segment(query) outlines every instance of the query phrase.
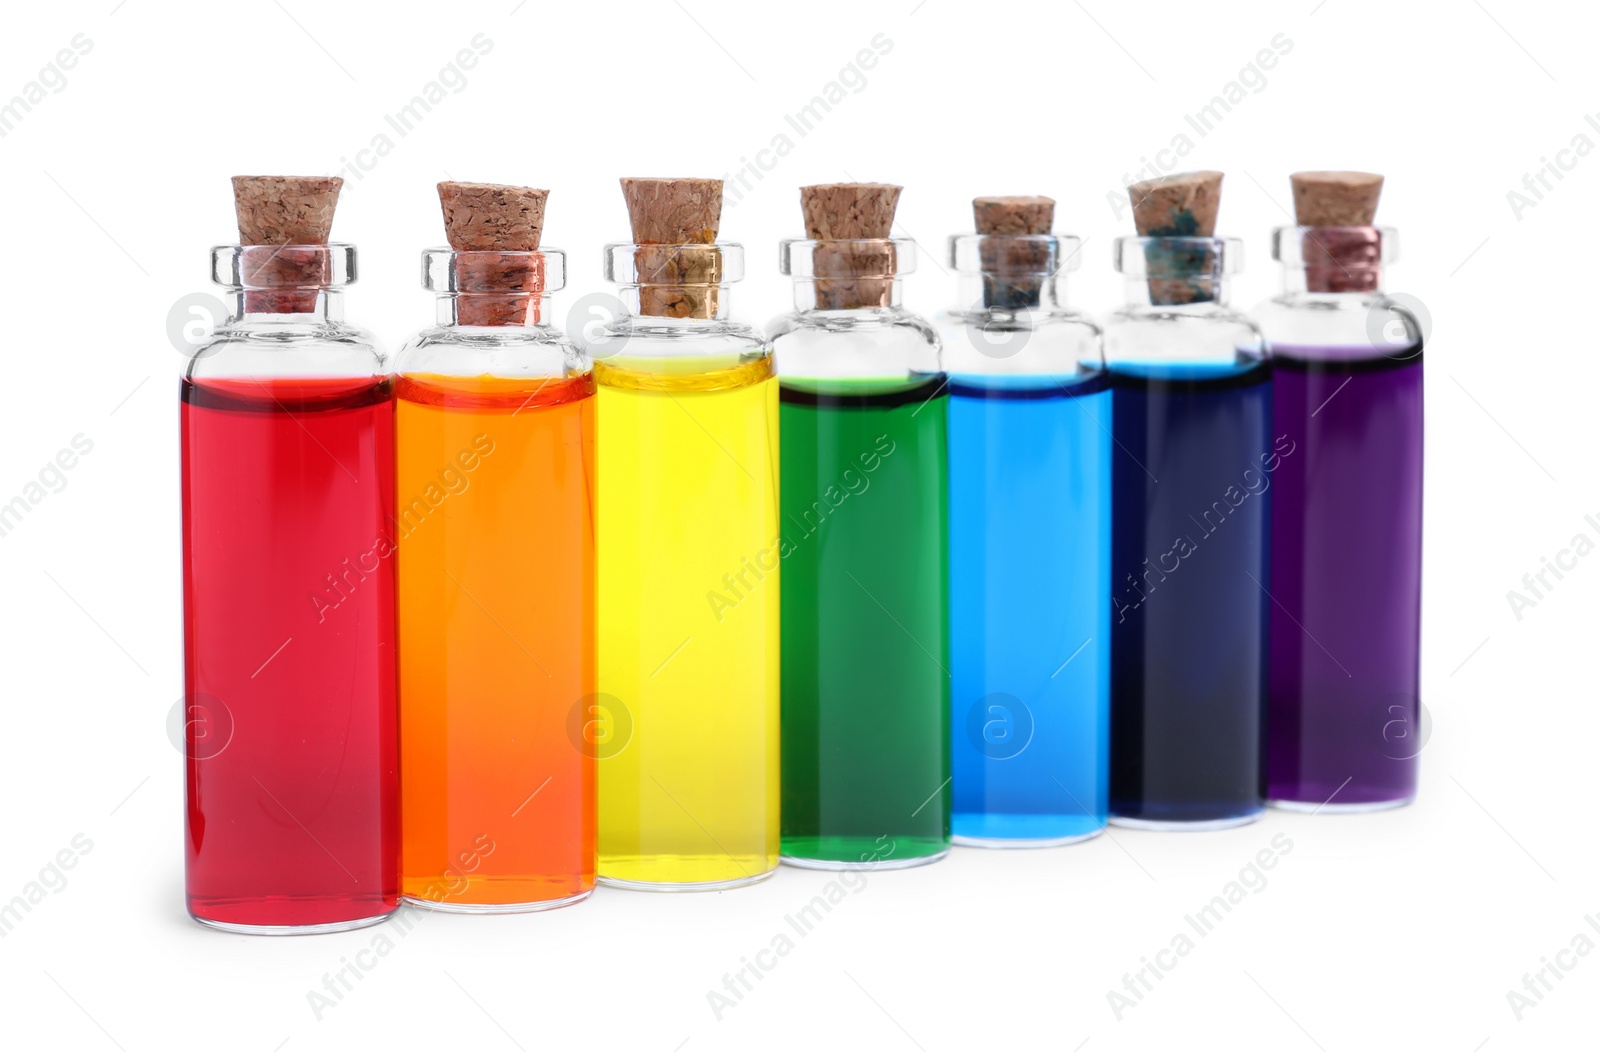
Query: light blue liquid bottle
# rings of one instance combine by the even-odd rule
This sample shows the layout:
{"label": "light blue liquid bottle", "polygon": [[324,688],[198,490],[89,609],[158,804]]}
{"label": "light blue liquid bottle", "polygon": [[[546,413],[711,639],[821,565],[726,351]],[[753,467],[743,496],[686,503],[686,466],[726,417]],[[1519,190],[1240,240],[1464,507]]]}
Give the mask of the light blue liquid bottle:
{"label": "light blue liquid bottle", "polygon": [[[963,308],[943,315],[945,368],[949,379],[953,839],[960,845],[994,847],[1050,846],[1085,839],[1103,831],[1108,817],[1109,741],[1111,400],[1096,326],[1065,307],[1064,273],[1076,266],[1078,239],[1041,233],[992,233],[952,238],[950,255],[963,284]],[[979,198],[974,203],[980,230],[1049,230],[1052,203],[1046,198]]]}

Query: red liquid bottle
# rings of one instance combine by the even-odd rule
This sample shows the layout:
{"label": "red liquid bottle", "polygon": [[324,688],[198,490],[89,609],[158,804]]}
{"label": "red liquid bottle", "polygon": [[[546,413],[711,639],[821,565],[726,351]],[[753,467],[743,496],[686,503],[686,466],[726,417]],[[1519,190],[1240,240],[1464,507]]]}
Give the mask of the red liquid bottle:
{"label": "red liquid bottle", "polygon": [[397,736],[392,511],[394,462],[393,409],[383,361],[369,335],[342,322],[342,288],[354,279],[355,249],[325,242],[339,180],[236,179],[242,240],[261,242],[213,249],[213,275],[233,296],[228,319],[190,361],[181,388],[186,720],[186,877],[188,910],[201,923],[235,932],[293,934],[354,928],[384,920],[398,902]]}

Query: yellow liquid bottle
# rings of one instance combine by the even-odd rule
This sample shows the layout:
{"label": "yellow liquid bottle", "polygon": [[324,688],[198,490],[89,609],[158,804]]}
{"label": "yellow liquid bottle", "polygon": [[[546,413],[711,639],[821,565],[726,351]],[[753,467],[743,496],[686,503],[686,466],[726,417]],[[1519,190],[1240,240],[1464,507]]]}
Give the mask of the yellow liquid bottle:
{"label": "yellow liquid bottle", "polygon": [[599,783],[599,878],[608,884],[649,889],[717,889],[751,883],[772,874],[779,857],[779,661],[778,392],[770,353],[758,333],[725,325],[706,342],[724,349],[737,331],[741,348],[705,354],[648,355],[650,340],[632,336],[626,351],[597,364],[599,697],[592,711]]}

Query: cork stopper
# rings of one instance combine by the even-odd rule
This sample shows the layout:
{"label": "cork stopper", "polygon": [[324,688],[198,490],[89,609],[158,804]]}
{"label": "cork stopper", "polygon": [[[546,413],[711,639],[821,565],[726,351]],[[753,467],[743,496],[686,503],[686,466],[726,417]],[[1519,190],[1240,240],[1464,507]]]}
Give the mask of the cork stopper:
{"label": "cork stopper", "polygon": [[1053,223],[1054,199],[1043,196],[998,196],[974,198],[973,203],[976,232],[983,235],[1049,235]]}
{"label": "cork stopper", "polygon": [[233,183],[240,243],[244,245],[320,245],[327,244],[338,196],[344,180],[334,177],[234,176]]}
{"label": "cork stopper", "polygon": [[1297,224],[1306,227],[1327,226],[1372,226],[1383,183],[1383,175],[1345,171],[1295,172],[1291,177]]}
{"label": "cork stopper", "polygon": [[[1131,184],[1128,189],[1138,235],[1147,238],[1209,238],[1214,235],[1223,172],[1200,171],[1163,176]],[[1146,262],[1150,275],[1148,284],[1152,305],[1173,305],[1216,300],[1215,250],[1205,247],[1152,244],[1145,247]]]}
{"label": "cork stopper", "polygon": [[313,246],[326,246],[343,179],[337,177],[235,176],[232,180],[241,246],[289,246],[270,253],[246,253],[242,262],[246,311],[252,313],[309,313],[315,310],[319,286],[327,285],[331,271],[327,253]]}
{"label": "cork stopper", "polygon": [[1143,237],[1213,237],[1223,173],[1215,171],[1200,171],[1164,176],[1131,184],[1128,189],[1133,208],[1137,232]]}
{"label": "cork stopper", "polygon": [[443,212],[447,239],[452,249],[458,252],[482,251],[531,252],[539,248],[548,190],[482,183],[440,182],[437,187]]}
{"label": "cork stopper", "polygon": [[458,255],[454,262],[455,314],[457,324],[486,326],[538,324],[545,277],[543,256],[534,255],[539,248],[548,190],[484,183],[440,182],[437,186],[449,245]]}
{"label": "cork stopper", "polygon": [[629,212],[633,241],[638,247],[634,259],[640,287],[640,314],[648,316],[709,319],[717,316],[719,301],[719,285],[723,271],[721,252],[714,247],[720,223],[723,181],[700,178],[624,178],[620,181]]}
{"label": "cork stopper", "polygon": [[1042,279],[1051,267],[1050,248],[1046,243],[1025,238],[1051,234],[1055,201],[1045,196],[997,196],[974,198],[973,203],[976,232],[986,237],[980,247],[980,260],[983,271],[984,306],[991,309],[1016,310],[1040,306]]}
{"label": "cork stopper", "polygon": [[[896,249],[889,240],[901,186],[876,183],[836,183],[800,187],[801,203],[807,238],[818,243],[812,252],[816,309],[833,310],[888,306],[892,303],[893,280],[897,267]],[[870,241],[879,243],[848,243]]]}
{"label": "cork stopper", "polygon": [[1297,224],[1308,229],[1302,237],[1302,257],[1305,262],[1307,291],[1329,293],[1376,291],[1380,280],[1381,233],[1372,226],[1384,178],[1379,174],[1343,171],[1293,173],[1291,177]]}

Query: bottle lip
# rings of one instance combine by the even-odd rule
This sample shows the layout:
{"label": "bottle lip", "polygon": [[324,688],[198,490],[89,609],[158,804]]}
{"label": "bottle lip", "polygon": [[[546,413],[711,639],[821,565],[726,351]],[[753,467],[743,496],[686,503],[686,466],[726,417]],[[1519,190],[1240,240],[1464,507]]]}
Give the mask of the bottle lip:
{"label": "bottle lip", "polygon": [[217,245],[211,249],[212,280],[216,284],[236,289],[322,289],[341,288],[357,281],[357,256],[355,246],[346,242],[311,245],[292,244],[278,245]]}
{"label": "bottle lip", "polygon": [[1326,265],[1336,257],[1344,267],[1372,266],[1390,263],[1399,257],[1398,233],[1393,227],[1370,226],[1282,226],[1273,229],[1272,252],[1274,259],[1290,267],[1300,267]]}
{"label": "bottle lip", "polygon": [[479,250],[458,251],[445,247],[433,247],[422,250],[422,284],[425,289],[440,295],[474,294],[548,296],[565,288],[566,253],[557,247],[526,251]]}
{"label": "bottle lip", "polygon": [[[603,275],[606,280],[623,286],[659,284],[683,287],[728,285],[744,278],[744,247],[740,243],[719,241],[713,243],[663,244],[607,243],[603,249]],[[681,276],[695,274],[714,276],[712,281],[683,281]],[[677,276],[665,281],[663,271],[676,272]]]}
{"label": "bottle lip", "polygon": [[917,262],[917,248],[914,240],[903,238],[816,239],[791,238],[779,241],[779,273],[799,279],[890,279],[913,273]]}
{"label": "bottle lip", "polygon": [[1117,271],[1131,278],[1178,279],[1200,277],[1219,277],[1238,273],[1242,269],[1244,249],[1241,239],[1232,237],[1154,237],[1124,236],[1116,239],[1114,247],[1114,261]]}
{"label": "bottle lip", "polygon": [[1085,239],[1068,234],[1028,235],[998,235],[965,234],[951,236],[948,240],[947,260],[952,268],[961,274],[980,274],[1001,271],[1008,275],[1047,276],[1074,271],[1082,267],[1081,250]]}

